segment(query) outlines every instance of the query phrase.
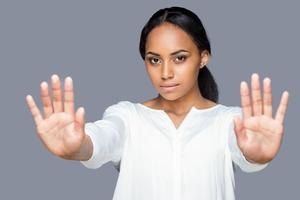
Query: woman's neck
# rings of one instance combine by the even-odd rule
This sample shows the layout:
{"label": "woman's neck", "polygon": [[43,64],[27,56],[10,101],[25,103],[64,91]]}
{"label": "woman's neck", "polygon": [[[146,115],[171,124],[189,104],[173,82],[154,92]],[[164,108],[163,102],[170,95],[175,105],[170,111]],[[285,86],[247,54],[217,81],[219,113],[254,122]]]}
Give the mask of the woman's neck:
{"label": "woman's neck", "polygon": [[183,97],[175,100],[168,100],[163,97],[159,94],[154,100],[154,105],[159,109],[164,110],[167,112],[173,113],[179,115],[187,113],[194,106],[199,109],[202,109],[211,107],[217,104],[205,98],[204,98],[199,91],[198,93],[191,94],[188,96]]}

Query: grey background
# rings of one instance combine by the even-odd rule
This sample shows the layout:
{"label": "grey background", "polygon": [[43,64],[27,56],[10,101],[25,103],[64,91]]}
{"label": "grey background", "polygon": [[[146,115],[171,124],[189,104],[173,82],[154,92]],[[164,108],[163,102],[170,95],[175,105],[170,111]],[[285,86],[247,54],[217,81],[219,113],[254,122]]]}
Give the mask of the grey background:
{"label": "grey background", "polygon": [[1,1],[0,2],[0,47],[1,127],[0,152],[1,159],[0,172],[0,199],[105,199],[112,198],[118,175],[112,164],[108,163],[96,170],[87,169],[78,162],[60,159],[47,151],[36,135],[33,121],[26,107],[25,98],[27,94],[33,95],[40,106],[39,95],[39,83],[44,80],[49,82],[51,74],[56,73],[62,78],[70,76],[74,79],[76,106],[85,106],[87,121],[94,121],[100,118],[106,107],[121,100],[129,100],[135,102],[141,102],[154,97],[156,93],[147,76],[143,62],[138,52],[138,47],[140,32],[149,17],[160,8],[176,5],[185,7],[195,12],[202,20],[209,36],[212,48],[212,58],[208,66],[217,80],[220,90],[220,103],[227,105],[240,105],[239,92],[239,84],[243,79],[249,83],[251,73],[257,72],[263,77],[267,76],[272,78],[274,105],[276,111],[282,91],[286,89],[290,92],[289,106],[285,124],[285,135],[280,152],[268,167],[262,171],[249,174],[239,171],[235,174],[237,199],[296,199],[299,192],[299,131],[298,127],[299,97],[299,32],[299,4],[294,1],[255,0],[242,2],[237,0],[217,1],[208,0],[196,1],[101,1]]}

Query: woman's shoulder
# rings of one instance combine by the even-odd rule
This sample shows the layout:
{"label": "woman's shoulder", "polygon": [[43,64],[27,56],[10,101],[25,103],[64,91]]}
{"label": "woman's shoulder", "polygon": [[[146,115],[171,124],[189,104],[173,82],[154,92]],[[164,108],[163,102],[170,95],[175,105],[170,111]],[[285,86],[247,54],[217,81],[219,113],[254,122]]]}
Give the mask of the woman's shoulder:
{"label": "woman's shoulder", "polygon": [[131,111],[134,106],[135,103],[131,101],[127,100],[120,100],[108,106],[105,110],[106,111],[118,111],[116,112],[125,111]]}
{"label": "woman's shoulder", "polygon": [[[107,107],[106,110],[112,110],[120,112],[121,111],[135,111],[135,110],[137,106],[141,106],[145,108],[156,109],[158,109],[152,100],[141,102],[135,102],[128,100],[120,100],[116,102]],[[240,106],[232,105],[227,105],[219,103],[213,106],[219,109],[216,109],[222,113],[232,115],[240,115],[242,112],[242,110]]]}
{"label": "woman's shoulder", "polygon": [[241,116],[242,114],[242,110],[240,106],[229,105],[219,104],[218,103],[221,113],[222,113],[226,116],[231,118],[235,116]]}

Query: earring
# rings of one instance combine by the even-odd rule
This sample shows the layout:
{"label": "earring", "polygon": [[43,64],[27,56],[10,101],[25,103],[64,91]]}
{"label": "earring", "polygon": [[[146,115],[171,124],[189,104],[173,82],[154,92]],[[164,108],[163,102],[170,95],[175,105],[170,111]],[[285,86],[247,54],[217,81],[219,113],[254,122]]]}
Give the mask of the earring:
{"label": "earring", "polygon": [[201,67],[204,67],[205,65],[205,63],[201,63]]}

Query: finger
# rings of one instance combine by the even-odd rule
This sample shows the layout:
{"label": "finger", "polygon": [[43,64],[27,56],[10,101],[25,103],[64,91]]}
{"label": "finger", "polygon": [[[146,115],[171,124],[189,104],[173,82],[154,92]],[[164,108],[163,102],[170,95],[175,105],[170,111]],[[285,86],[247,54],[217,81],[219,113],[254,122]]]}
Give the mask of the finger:
{"label": "finger", "polygon": [[35,122],[36,126],[38,126],[43,120],[42,116],[39,110],[34,101],[33,97],[31,95],[27,95],[26,98],[27,104],[30,111]]}
{"label": "finger", "polygon": [[49,95],[48,84],[46,82],[42,82],[40,86],[41,90],[41,97],[43,106],[44,114],[45,118],[47,118],[53,113],[53,109],[51,99]]}
{"label": "finger", "polygon": [[246,135],[244,131],[244,128],[242,120],[238,117],[236,118],[234,118],[234,128],[237,140],[237,141],[240,145],[241,142],[246,140]]}
{"label": "finger", "polygon": [[271,80],[269,78],[265,78],[263,82],[263,91],[264,89],[263,98],[263,109],[264,115],[269,116],[267,117],[272,117],[272,97],[271,84]]}
{"label": "finger", "polygon": [[74,114],[74,98],[73,87],[73,83],[71,77],[67,77],[65,80],[64,89],[64,109],[65,111],[73,116]]}
{"label": "finger", "polygon": [[80,132],[82,133],[84,132],[85,116],[85,112],[83,107],[81,107],[77,109],[75,116],[75,128],[76,132]]}
{"label": "finger", "polygon": [[54,111],[55,113],[59,112],[62,112],[63,110],[62,97],[62,93],[60,83],[59,77],[55,74],[51,77],[52,82],[52,86],[53,102]]}
{"label": "finger", "polygon": [[251,117],[252,115],[250,96],[249,90],[248,86],[246,82],[242,81],[240,85],[241,104],[242,109],[243,113],[243,118],[245,119]]}
{"label": "finger", "polygon": [[289,93],[286,91],[284,92],[283,93],[281,99],[280,104],[277,110],[275,119],[281,123],[281,125],[284,121],[284,119],[286,112],[288,104]]}
{"label": "finger", "polygon": [[254,73],[253,75],[252,73],[251,82],[252,101],[253,111],[253,115],[256,116],[262,115],[262,101],[260,87],[259,77],[258,74]]}

